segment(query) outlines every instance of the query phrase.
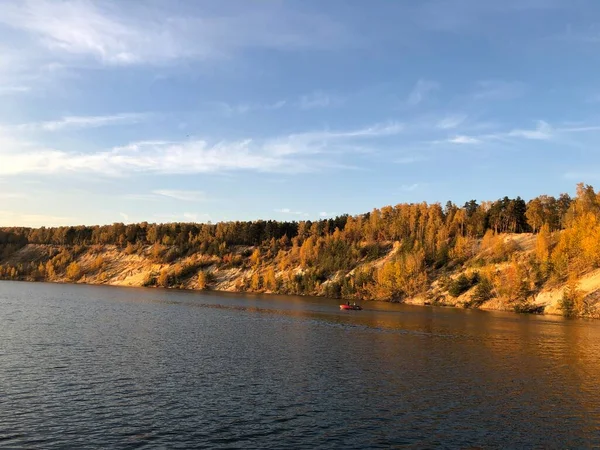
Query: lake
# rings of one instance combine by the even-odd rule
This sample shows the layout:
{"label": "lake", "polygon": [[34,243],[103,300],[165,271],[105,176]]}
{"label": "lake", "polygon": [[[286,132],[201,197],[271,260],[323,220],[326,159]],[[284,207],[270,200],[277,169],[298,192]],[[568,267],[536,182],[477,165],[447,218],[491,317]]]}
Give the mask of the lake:
{"label": "lake", "polygon": [[257,448],[555,448],[600,446],[600,322],[545,316],[373,303],[364,303],[364,311],[340,311],[336,299],[206,293],[167,290],[2,281],[0,285],[0,446],[38,448]]}

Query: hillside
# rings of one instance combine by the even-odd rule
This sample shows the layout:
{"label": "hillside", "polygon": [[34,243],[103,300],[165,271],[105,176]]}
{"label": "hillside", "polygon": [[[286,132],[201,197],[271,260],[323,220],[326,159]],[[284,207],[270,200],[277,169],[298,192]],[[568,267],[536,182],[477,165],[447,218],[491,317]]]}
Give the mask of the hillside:
{"label": "hillside", "polygon": [[[339,271],[329,278],[316,283],[307,291],[291,287],[285,278],[290,273],[294,274],[293,283],[301,284],[310,272],[299,263],[284,271],[279,267],[280,259],[273,257],[263,257],[256,261],[256,247],[240,246],[232,249],[232,261],[224,261],[220,258],[197,253],[177,258],[171,261],[157,261],[153,246],[147,246],[133,251],[113,245],[93,246],[85,248],[70,248],[68,252],[61,246],[28,244],[3,261],[4,266],[21,267],[29,263],[48,261],[68,253],[74,255],[63,268],[42,276],[18,276],[13,278],[29,280],[113,285],[118,286],[156,286],[197,290],[206,289],[235,292],[257,292],[327,296],[363,300],[381,300],[367,293],[345,296],[334,285],[342,285],[341,280],[350,279],[357,273],[366,273],[382,268],[397,255],[399,246],[391,245],[385,253],[374,259],[365,258],[349,271]],[[497,236],[511,251],[510,262],[505,261],[483,266],[483,261],[490,261],[490,249],[485,247],[480,239],[474,243],[476,249],[471,257],[461,264],[433,272],[428,283],[420,293],[411,297],[384,299],[422,305],[433,305],[554,314],[564,314],[561,305],[568,283],[548,284],[531,295],[524,301],[517,301],[493,287],[489,298],[477,299],[479,282],[472,283],[473,275],[492,270],[498,279],[505,281],[511,277],[516,261],[526,261],[535,250],[536,236],[532,234],[503,234]],[[594,270],[578,278],[578,290],[589,307],[588,317],[600,317],[600,270]],[[460,289],[461,276],[470,281]],[[174,249],[165,247],[161,250],[167,254]]]}
{"label": "hillside", "polygon": [[5,279],[252,292],[323,296],[362,301],[387,301],[590,317],[600,317],[600,197],[591,186],[578,185],[576,199],[563,194],[558,199],[543,195],[525,203],[521,198],[478,203],[473,200],[460,207],[448,202],[444,208],[437,204],[403,204],[388,206],[357,216],[344,216],[316,221],[287,222],[263,221],[208,224],[181,223],[62,227],[54,228],[5,228],[0,230],[0,278]]}

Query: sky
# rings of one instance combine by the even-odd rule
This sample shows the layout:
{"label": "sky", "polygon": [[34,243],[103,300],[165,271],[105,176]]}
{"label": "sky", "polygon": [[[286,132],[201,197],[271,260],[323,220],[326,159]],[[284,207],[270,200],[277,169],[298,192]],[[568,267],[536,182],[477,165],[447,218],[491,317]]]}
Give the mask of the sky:
{"label": "sky", "polygon": [[360,0],[182,1],[2,0],[0,4],[0,226],[45,226],[147,222],[210,222],[259,219],[308,220],[367,212],[377,207],[402,203],[486,200],[520,196],[527,200],[541,194],[574,193],[577,182],[600,186],[600,2],[593,0],[480,0],[364,1]]}

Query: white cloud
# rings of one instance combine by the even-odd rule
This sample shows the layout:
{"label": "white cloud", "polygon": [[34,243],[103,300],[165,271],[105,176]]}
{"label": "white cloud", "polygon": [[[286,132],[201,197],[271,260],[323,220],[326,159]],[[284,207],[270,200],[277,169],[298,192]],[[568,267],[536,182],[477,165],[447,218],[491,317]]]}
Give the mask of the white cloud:
{"label": "white cloud", "polygon": [[300,211],[296,211],[292,210],[289,208],[284,208],[280,209],[276,209],[273,211],[285,214],[301,216],[306,217],[310,216],[309,215],[308,213]]}
{"label": "white cloud", "polygon": [[112,125],[120,125],[137,123],[148,117],[148,114],[135,113],[123,113],[119,114],[102,116],[68,116],[58,120],[35,123],[22,124],[15,127],[20,130],[29,131],[37,130],[53,132],[69,129],[95,128]]}
{"label": "white cloud", "polygon": [[255,111],[271,111],[283,108],[287,104],[286,100],[280,100],[273,103],[249,103],[231,104],[224,102],[215,102],[213,104],[221,114],[229,117],[233,116],[246,114]]}
{"label": "white cloud", "polygon": [[449,139],[448,142],[455,144],[476,144],[482,142],[478,139],[470,136],[463,135],[459,135]]}
{"label": "white cloud", "polygon": [[571,126],[557,129],[558,132],[572,133],[593,132],[600,131],[600,126],[596,125],[582,125],[580,126]]}
{"label": "white cloud", "polygon": [[421,79],[417,81],[415,86],[409,95],[407,99],[407,104],[411,106],[415,106],[419,104],[424,101],[429,94],[441,88],[438,82]]}
{"label": "white cloud", "polygon": [[129,215],[125,213],[121,212],[119,214],[123,219],[123,220],[127,222],[128,220],[129,222]]}
{"label": "white cloud", "polygon": [[550,140],[553,136],[553,131],[551,126],[546,122],[542,120],[538,121],[536,129],[532,130],[520,129],[516,129],[509,132],[508,135],[512,137],[521,137],[526,139],[539,140]]}
{"label": "white cloud", "polygon": [[334,217],[337,214],[334,212],[320,212],[319,215],[322,218]]}
{"label": "white cloud", "polygon": [[67,152],[16,140],[10,136],[0,136],[0,151],[2,159],[0,175],[14,175],[26,173],[54,174],[59,173],[96,173],[108,175],[121,175],[135,173],[187,174],[248,170],[266,172],[304,172],[326,167],[344,167],[331,158],[348,151],[345,146],[351,141],[375,139],[398,134],[403,130],[403,125],[395,122],[388,122],[354,130],[336,131],[314,131],[261,140],[249,139],[211,143],[201,139],[182,141],[142,141],[111,149],[89,153]]}
{"label": "white cloud", "polygon": [[451,115],[439,121],[436,125],[437,128],[442,129],[451,129],[455,128],[459,126],[466,120],[467,116],[465,115]]}
{"label": "white cloud", "polygon": [[202,191],[184,190],[170,190],[165,189],[161,190],[154,190],[153,193],[160,196],[167,197],[178,200],[192,202],[197,202],[206,201],[207,199],[206,193]]}
{"label": "white cloud", "polygon": [[216,6],[196,5],[205,9],[201,12],[177,12],[169,2],[136,3],[130,2],[98,2],[67,0],[58,2],[47,0],[5,0],[0,5],[0,21],[9,27],[32,36],[40,46],[65,60],[75,57],[84,58],[93,58],[103,63],[112,65],[153,64],[191,58],[204,60],[228,58],[236,50],[247,48],[293,49],[316,48],[333,48],[350,40],[349,34],[337,23],[321,16],[304,14],[276,4],[262,4],[234,9]]}

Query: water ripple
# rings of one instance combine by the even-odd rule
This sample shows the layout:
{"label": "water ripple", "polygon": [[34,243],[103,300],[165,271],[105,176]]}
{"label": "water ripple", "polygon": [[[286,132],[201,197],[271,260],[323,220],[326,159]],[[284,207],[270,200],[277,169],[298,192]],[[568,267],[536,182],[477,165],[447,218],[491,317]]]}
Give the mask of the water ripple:
{"label": "water ripple", "polygon": [[597,323],[451,310],[369,305],[357,315],[339,312],[336,301],[248,296],[215,296],[164,291],[0,282],[0,447],[53,448],[549,448],[600,447],[600,328]]}

